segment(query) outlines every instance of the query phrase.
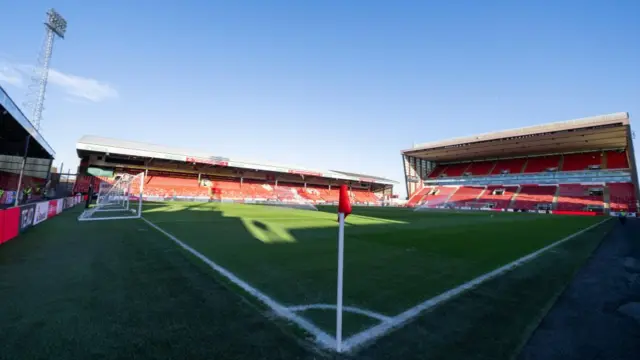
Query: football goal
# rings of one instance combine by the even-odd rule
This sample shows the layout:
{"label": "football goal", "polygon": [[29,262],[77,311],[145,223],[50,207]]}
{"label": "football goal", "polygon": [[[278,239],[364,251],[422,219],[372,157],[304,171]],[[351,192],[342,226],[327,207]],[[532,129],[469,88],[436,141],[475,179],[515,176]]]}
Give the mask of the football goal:
{"label": "football goal", "polygon": [[98,189],[96,205],[86,210],[79,216],[78,220],[83,221],[129,219],[141,218],[142,209],[142,199],[144,184],[144,173],[140,173],[136,175],[128,174],[123,174],[117,175],[113,181],[106,181],[101,183]]}

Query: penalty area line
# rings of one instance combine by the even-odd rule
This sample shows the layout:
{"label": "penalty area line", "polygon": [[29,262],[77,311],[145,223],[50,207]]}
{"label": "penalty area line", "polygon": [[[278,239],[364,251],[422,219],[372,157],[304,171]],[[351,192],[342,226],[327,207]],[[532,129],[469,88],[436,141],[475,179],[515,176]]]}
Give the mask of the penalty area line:
{"label": "penalty area line", "polygon": [[273,310],[277,315],[294,323],[314,336],[317,343],[329,349],[335,349],[336,345],[336,339],[323,331],[306,319],[296,314],[288,308],[282,305],[260,291],[246,282],[242,280],[226,269],[211,260],[199,252],[166,231],[145,218],[141,217],[143,221],[173,241],[182,248],[198,258],[217,272]]}
{"label": "penalty area line", "polygon": [[471,280],[425,301],[397,315],[392,317],[387,321],[369,328],[348,338],[343,342],[342,347],[343,351],[347,352],[351,351],[355,348],[381,337],[403,326],[411,320],[425,311],[453,298],[485,282],[516,268],[529,261],[534,259],[543,253],[592,229],[610,220],[610,217],[604,220],[579,231],[531,253],[505,265]]}

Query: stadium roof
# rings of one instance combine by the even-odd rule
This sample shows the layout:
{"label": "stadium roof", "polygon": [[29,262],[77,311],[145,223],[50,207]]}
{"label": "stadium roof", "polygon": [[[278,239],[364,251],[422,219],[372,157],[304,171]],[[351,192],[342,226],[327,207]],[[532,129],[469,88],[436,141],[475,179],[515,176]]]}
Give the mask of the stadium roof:
{"label": "stadium roof", "polygon": [[285,173],[353,181],[376,183],[391,185],[399,182],[375,176],[328,170],[316,170],[294,166],[290,166],[265,162],[250,161],[213,155],[202,151],[179,148],[122,140],[87,135],[79,139],[76,146],[79,157],[91,152],[121,155],[142,158],[152,158],[173,161],[232,167]]}
{"label": "stadium roof", "polygon": [[51,147],[44,139],[1,86],[0,89],[0,153],[7,155],[24,155],[25,140],[29,134],[32,138],[29,144],[28,157],[49,159],[55,157],[55,152]]}
{"label": "stadium roof", "polygon": [[609,149],[621,149],[627,147],[629,131],[629,113],[623,112],[535,126],[511,130],[501,131],[428,143],[417,145],[410,149],[401,151],[405,155],[436,161],[451,161],[500,158],[564,152],[562,153]]}

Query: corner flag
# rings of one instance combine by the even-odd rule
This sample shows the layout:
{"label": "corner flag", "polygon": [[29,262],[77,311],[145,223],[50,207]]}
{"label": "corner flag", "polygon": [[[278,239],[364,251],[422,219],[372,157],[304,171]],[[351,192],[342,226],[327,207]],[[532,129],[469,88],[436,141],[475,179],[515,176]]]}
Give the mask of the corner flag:
{"label": "corner flag", "polygon": [[352,212],[347,185],[341,185],[339,194],[338,217],[339,224],[338,243],[338,266],[337,289],[337,303],[336,326],[336,351],[341,353],[342,347],[342,318],[343,296],[343,274],[344,252],[344,230],[345,218]]}
{"label": "corner flag", "polygon": [[343,213],[345,219],[350,213],[351,215],[352,208],[350,202],[348,191],[348,189],[346,185],[341,185],[340,188],[339,194],[339,198],[338,213]]}

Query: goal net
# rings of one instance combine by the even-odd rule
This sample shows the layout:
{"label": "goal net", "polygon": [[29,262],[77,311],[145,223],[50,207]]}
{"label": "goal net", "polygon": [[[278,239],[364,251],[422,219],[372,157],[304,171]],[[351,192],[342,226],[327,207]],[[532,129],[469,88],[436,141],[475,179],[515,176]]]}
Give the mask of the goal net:
{"label": "goal net", "polygon": [[142,210],[142,198],[144,183],[144,172],[136,175],[126,174],[117,175],[113,182],[102,182],[97,193],[96,205],[86,210],[77,218],[81,221],[129,219],[140,218]]}

